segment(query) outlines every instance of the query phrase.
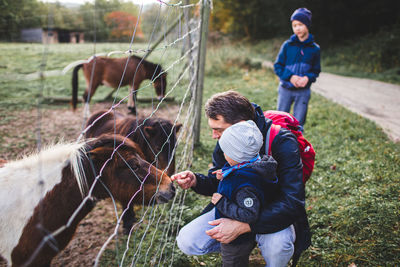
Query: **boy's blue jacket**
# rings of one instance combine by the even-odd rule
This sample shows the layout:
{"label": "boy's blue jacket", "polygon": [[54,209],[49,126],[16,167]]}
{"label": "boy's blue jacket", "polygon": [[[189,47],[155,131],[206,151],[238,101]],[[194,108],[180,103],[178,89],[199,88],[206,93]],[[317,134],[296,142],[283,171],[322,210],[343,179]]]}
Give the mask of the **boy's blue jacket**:
{"label": "boy's blue jacket", "polygon": [[279,53],[274,64],[274,70],[276,74],[280,79],[280,83],[283,88],[290,89],[297,89],[290,81],[292,75],[305,76],[309,77],[309,81],[303,89],[310,88],[311,83],[315,82],[321,71],[320,58],[320,47],[314,41],[313,35],[309,33],[309,37],[302,43],[294,33],[288,40],[283,43]]}

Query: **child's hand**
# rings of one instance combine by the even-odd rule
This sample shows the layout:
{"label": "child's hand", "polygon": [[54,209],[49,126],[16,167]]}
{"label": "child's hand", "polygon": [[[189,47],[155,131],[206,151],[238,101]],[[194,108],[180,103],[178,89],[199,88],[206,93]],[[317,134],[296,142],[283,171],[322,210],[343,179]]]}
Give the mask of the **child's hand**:
{"label": "child's hand", "polygon": [[300,87],[305,87],[307,84],[309,80],[310,79],[306,76],[302,77],[297,81],[297,83],[299,86]]}
{"label": "child's hand", "polygon": [[217,170],[213,172],[212,173],[212,174],[216,174],[216,178],[219,180],[222,180],[223,176],[222,175],[222,170],[220,169],[218,170]]}
{"label": "child's hand", "polygon": [[196,186],[197,182],[197,181],[196,177],[194,173],[190,171],[184,171],[179,173],[178,173],[171,176],[171,180],[174,181],[176,181],[178,184],[182,189],[187,189]]}
{"label": "child's hand", "polygon": [[212,197],[211,202],[215,205],[222,197],[222,195],[218,193],[214,193]]}
{"label": "child's hand", "polygon": [[290,79],[290,82],[297,88],[299,87],[298,83],[301,78],[300,76],[296,75],[292,75]]}

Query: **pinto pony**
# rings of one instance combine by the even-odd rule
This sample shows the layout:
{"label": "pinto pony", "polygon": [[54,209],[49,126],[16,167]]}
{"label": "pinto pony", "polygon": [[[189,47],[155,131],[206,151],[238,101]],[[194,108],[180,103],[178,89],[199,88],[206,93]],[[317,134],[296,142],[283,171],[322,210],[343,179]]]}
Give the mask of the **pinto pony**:
{"label": "pinto pony", "polygon": [[74,110],[76,109],[78,88],[78,72],[80,68],[83,68],[83,72],[86,80],[86,89],[83,95],[83,100],[86,102],[90,102],[91,97],[93,96],[98,86],[102,85],[102,84],[116,89],[122,86],[130,85],[130,95],[128,99],[128,108],[132,114],[136,114],[136,106],[135,101],[137,91],[140,87],[141,82],[146,79],[152,80],[158,99],[165,97],[166,85],[166,78],[167,74],[163,70],[159,64],[155,64],[145,60],[137,56],[131,56],[126,58],[93,57],[86,62],[76,65],[73,70],[72,81],[72,106]]}
{"label": "pinto pony", "polygon": [[[175,196],[175,189],[169,177],[144,160],[140,148],[133,142],[118,135],[103,135],[98,138],[89,140],[83,143],[63,144],[57,144],[37,154],[20,160],[7,163],[0,170],[0,255],[6,259],[9,265],[16,266],[50,266],[51,261],[58,251],[64,249],[72,238],[78,224],[93,208],[96,200],[108,198],[111,194],[117,201],[126,202],[133,198],[134,203],[151,203],[155,201],[163,204]],[[66,228],[54,234],[54,233],[66,225]],[[89,192],[91,197],[87,197]]]}
{"label": "pinto pony", "polygon": [[[176,142],[176,135],[182,125],[178,124],[174,126],[170,121],[160,118],[137,119],[131,116],[126,116],[117,112],[113,112],[107,113],[107,110],[100,110],[92,115],[88,120],[86,125],[87,129],[85,135],[87,138],[96,137],[105,133],[116,133],[127,137],[137,143],[143,152],[144,159],[151,163],[159,169],[165,170],[168,175],[175,174],[175,161],[174,154]],[[121,203],[126,211],[122,218],[124,233],[129,233],[135,221],[135,214],[132,205],[126,210],[128,203]]]}

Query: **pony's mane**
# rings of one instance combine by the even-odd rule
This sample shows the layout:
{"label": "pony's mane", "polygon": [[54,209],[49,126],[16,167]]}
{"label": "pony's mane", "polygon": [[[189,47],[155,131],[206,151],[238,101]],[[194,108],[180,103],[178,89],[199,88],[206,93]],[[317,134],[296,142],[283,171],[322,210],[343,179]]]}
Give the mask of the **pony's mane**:
{"label": "pony's mane", "polygon": [[154,77],[158,76],[163,70],[161,66],[161,65],[150,62],[141,58],[141,57],[134,55],[130,56],[132,57],[139,61],[140,62],[141,60],[141,64],[143,64],[146,69],[151,69],[154,74]]}
{"label": "pony's mane", "polygon": [[4,168],[8,168],[12,170],[18,171],[20,169],[28,169],[35,170],[39,166],[43,166],[43,168],[54,163],[63,161],[66,165],[69,161],[72,170],[77,181],[82,197],[84,197],[87,192],[88,188],[86,177],[83,170],[82,160],[86,153],[86,145],[87,141],[78,143],[67,143],[61,141],[60,143],[47,145],[46,147],[39,152],[36,152],[24,155],[20,160],[11,161],[5,164]]}

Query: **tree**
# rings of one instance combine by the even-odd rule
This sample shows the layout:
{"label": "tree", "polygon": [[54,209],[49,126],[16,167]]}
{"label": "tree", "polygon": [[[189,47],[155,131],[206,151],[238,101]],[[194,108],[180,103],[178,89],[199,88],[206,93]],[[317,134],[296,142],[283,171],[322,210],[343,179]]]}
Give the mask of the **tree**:
{"label": "tree", "polygon": [[400,17],[398,14],[399,0],[366,1],[364,0],[343,0],[331,1],[309,0],[257,0],[247,1],[225,0],[223,1],[215,1],[212,16],[212,29],[226,33],[239,38],[246,37],[250,39],[265,39],[277,36],[286,36],[291,34],[290,17],[294,10],[300,7],[306,7],[312,11],[313,15],[311,30],[317,37],[318,41],[327,42],[350,38],[378,31],[383,27],[390,27],[395,28],[400,22]]}
{"label": "tree", "polygon": [[[119,40],[123,39],[123,37],[131,37],[134,31],[137,22],[137,18],[129,13],[122,11],[113,11],[105,16],[105,21],[108,26],[111,27],[110,38],[116,38]],[[136,30],[136,36],[143,39],[143,34],[138,24],[138,28]]]}
{"label": "tree", "polygon": [[21,29],[25,27],[41,27],[41,15],[44,15],[40,11],[40,9],[43,4],[39,3],[35,0],[0,0],[0,40],[14,41],[19,39]]}
{"label": "tree", "polygon": [[83,22],[85,26],[85,35],[88,40],[92,39],[94,41],[107,41],[110,35],[110,29],[104,20],[105,16],[110,12],[120,10],[121,6],[120,2],[117,0],[109,0],[111,1],[103,0],[95,0],[94,4],[86,2],[80,8],[80,13],[83,19]]}

